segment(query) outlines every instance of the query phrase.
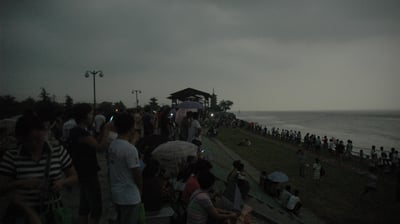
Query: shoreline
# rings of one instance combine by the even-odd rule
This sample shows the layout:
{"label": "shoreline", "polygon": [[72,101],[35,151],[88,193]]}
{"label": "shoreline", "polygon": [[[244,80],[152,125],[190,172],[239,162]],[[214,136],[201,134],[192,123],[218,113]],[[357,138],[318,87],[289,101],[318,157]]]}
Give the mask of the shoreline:
{"label": "shoreline", "polygon": [[[299,130],[302,134],[301,142],[303,143],[305,134],[308,133],[311,135],[320,136],[322,141],[323,136],[327,136],[329,140],[331,138],[343,140],[345,146],[348,139],[352,139],[353,145],[351,154],[354,156],[360,156],[360,152],[362,149],[364,157],[371,157],[372,146],[375,145],[376,152],[380,153],[380,147],[383,146],[386,153],[389,154],[392,148],[398,151],[400,142],[391,135],[385,136],[385,133],[372,133],[370,134],[363,132],[352,134],[348,131],[353,131],[358,129],[353,130],[345,129],[326,128],[323,124],[319,124],[316,126],[305,126],[303,119],[313,119],[314,115],[318,121],[318,119],[329,119],[329,114],[338,114],[344,117],[350,115],[359,115],[355,118],[361,117],[366,123],[371,115],[375,120],[379,120],[382,117],[387,120],[396,120],[400,119],[400,110],[348,110],[326,111],[320,111],[242,111],[242,113],[233,113],[238,121],[244,122],[248,125],[252,125],[262,135],[267,135],[272,136],[272,129],[278,129],[280,135],[282,130],[298,132]],[[397,126],[392,126],[389,131],[397,130]],[[276,113],[281,113],[286,114],[281,117]],[[362,126],[358,128],[363,131],[366,129]],[[377,140],[375,143],[370,138]],[[264,128],[268,129],[266,134]],[[298,119],[295,118],[300,114]],[[339,117],[333,117],[336,119]]]}

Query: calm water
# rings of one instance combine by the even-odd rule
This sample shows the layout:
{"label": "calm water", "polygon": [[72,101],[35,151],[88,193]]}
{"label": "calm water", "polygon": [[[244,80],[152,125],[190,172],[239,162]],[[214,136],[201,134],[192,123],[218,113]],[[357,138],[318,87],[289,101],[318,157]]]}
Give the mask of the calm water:
{"label": "calm water", "polygon": [[251,122],[255,122],[262,126],[266,126],[269,130],[273,127],[291,130],[301,131],[303,138],[306,133],[320,135],[322,138],[325,134],[329,138],[333,136],[345,142],[350,138],[353,142],[354,148],[370,149],[372,145],[376,145],[378,149],[382,145],[387,152],[393,147],[399,151],[400,147],[400,111],[345,111],[323,112],[294,112],[248,111],[242,111],[240,112],[235,112],[237,118]]}

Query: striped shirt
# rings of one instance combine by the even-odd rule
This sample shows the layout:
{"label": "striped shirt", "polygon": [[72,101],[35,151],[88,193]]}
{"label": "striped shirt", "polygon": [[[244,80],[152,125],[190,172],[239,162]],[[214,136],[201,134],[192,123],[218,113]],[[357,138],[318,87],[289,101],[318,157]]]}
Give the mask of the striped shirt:
{"label": "striped shirt", "polygon": [[187,224],[203,224],[207,223],[208,219],[208,211],[212,206],[213,208],[213,204],[210,197],[208,193],[199,189],[192,193],[190,204],[189,202],[189,204],[187,210]]}
{"label": "striped shirt", "polygon": [[[49,146],[49,144],[45,144],[40,160],[36,161],[32,159],[31,152],[20,145],[18,148],[8,150],[4,155],[0,161],[0,175],[10,177],[15,180],[20,180],[34,178],[44,179],[44,176],[48,153],[50,149],[52,153],[50,162],[49,177],[49,182],[51,183],[62,178],[63,176],[63,172],[72,166],[71,158],[65,149],[61,146]],[[21,197],[24,202],[31,207],[40,205],[40,201],[41,189],[16,189],[15,193]]]}

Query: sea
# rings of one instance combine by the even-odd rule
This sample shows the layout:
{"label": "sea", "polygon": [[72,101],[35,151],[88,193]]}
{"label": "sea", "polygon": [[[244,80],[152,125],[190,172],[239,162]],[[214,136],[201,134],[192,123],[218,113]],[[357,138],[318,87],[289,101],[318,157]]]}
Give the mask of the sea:
{"label": "sea", "polygon": [[238,111],[234,112],[237,118],[245,121],[257,123],[263,127],[267,127],[269,131],[273,127],[281,129],[301,131],[303,138],[306,133],[314,134],[322,137],[326,135],[329,138],[333,137],[342,140],[346,143],[349,138],[353,143],[353,151],[357,153],[362,149],[365,153],[369,153],[372,145],[375,145],[378,151],[381,146],[384,147],[384,151],[389,151],[393,148],[400,152],[400,110],[393,110],[391,111]]}

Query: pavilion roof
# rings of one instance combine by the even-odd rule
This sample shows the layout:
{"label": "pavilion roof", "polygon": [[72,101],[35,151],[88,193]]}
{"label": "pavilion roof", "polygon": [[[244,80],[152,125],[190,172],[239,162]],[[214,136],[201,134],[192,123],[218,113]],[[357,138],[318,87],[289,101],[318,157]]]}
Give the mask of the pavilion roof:
{"label": "pavilion roof", "polygon": [[202,97],[203,97],[206,99],[211,98],[211,94],[198,90],[191,88],[187,88],[173,93],[171,93],[169,97],[166,98],[171,99],[176,99],[182,101],[183,101],[187,100],[191,98],[195,100],[197,100]]}

